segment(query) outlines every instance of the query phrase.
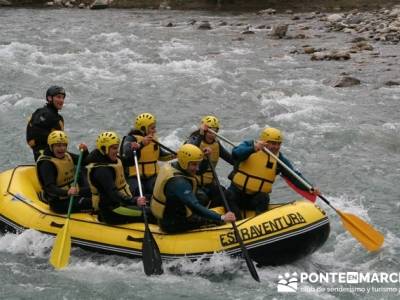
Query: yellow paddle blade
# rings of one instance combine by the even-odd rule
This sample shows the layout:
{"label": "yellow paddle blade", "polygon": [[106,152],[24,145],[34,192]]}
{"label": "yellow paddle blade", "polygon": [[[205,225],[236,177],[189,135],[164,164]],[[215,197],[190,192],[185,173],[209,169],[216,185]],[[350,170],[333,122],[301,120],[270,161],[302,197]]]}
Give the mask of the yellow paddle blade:
{"label": "yellow paddle blade", "polygon": [[54,267],[54,268],[59,269],[63,268],[68,264],[70,255],[71,247],[71,238],[69,230],[69,219],[67,219],[61,231],[57,235],[54,243],[53,248],[51,253],[50,262]]}
{"label": "yellow paddle blade", "polygon": [[337,211],[341,218],[344,226],[368,251],[376,251],[380,249],[384,241],[384,236],[370,225],[356,216],[352,214],[341,212],[337,210]]}

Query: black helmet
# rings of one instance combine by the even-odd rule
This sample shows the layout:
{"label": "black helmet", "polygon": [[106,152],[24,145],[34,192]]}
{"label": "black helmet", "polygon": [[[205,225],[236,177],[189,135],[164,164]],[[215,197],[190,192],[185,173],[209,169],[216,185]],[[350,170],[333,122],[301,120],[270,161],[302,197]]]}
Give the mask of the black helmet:
{"label": "black helmet", "polygon": [[48,96],[49,96],[53,97],[59,94],[65,95],[64,96],[64,97],[66,96],[65,89],[63,87],[59,86],[52,86],[47,90],[46,95],[46,101]]}

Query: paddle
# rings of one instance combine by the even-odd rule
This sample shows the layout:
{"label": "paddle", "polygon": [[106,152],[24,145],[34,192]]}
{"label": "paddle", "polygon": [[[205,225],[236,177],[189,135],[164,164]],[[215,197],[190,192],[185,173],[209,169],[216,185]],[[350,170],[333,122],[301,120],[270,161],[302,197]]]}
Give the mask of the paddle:
{"label": "paddle", "polygon": [[[241,248],[243,256],[245,259],[249,270],[252,276],[256,281],[260,282],[260,280],[256,269],[252,261],[246,248],[240,235],[237,227],[234,221],[232,224],[236,238]],[[218,187],[220,195],[224,203],[224,205],[227,211],[231,211],[228,203],[226,199],[218,178],[214,167],[209,159],[207,158],[208,163],[212,171],[215,182]],[[176,152],[158,142],[156,142],[159,146],[165,149],[171,153],[175,155],[177,154]]]}
{"label": "paddle", "polygon": [[[69,226],[70,216],[72,208],[73,203],[74,195],[71,195],[69,201],[69,205],[66,222],[61,230],[57,235],[52,249],[50,259],[50,263],[55,267],[53,268],[59,269],[63,268],[68,264],[70,255],[71,247],[71,238],[69,230]],[[73,186],[76,186],[83,156],[83,148],[80,151],[78,162],[76,168],[75,174],[74,175]]]}
{"label": "paddle", "polygon": [[[244,258],[246,262],[248,268],[254,280],[260,282],[260,280],[256,269],[249,255],[247,248],[246,248],[240,235],[237,227],[235,222],[231,222],[234,232],[236,239],[237,240],[239,244]],[[217,186],[225,207],[227,211],[231,211],[228,203],[225,196],[216,173],[215,168],[209,158],[207,158],[208,163],[212,171],[213,175],[213,177]]]}
{"label": "paddle", "polygon": [[[145,206],[142,207],[145,226],[145,231],[143,239],[142,248],[142,259],[145,273],[147,276],[156,275],[161,275],[163,272],[161,255],[157,244],[149,228],[147,216]],[[133,151],[135,164],[136,172],[138,183],[140,197],[143,197],[143,195],[140,176],[136,151]]]}
{"label": "paddle", "polygon": [[162,148],[163,148],[168,151],[172,154],[177,155],[177,153],[173,150],[166,146],[155,140],[153,140],[154,143],[158,145]]}
{"label": "paddle", "polygon": [[[362,220],[358,217],[352,214],[343,212],[336,209],[322,194],[317,196],[324,201],[328,205],[340,216],[344,227],[346,229],[369,251],[376,251],[380,249],[384,241],[384,237],[382,233],[381,233],[375,229],[369,224]],[[283,167],[289,172],[298,180],[308,189],[311,190],[313,187],[291,169],[276,156],[268,149],[264,147],[263,151],[267,153],[277,160],[279,164]],[[215,134],[220,138],[233,146],[235,146],[232,142],[210,129],[207,129],[211,132]]]}

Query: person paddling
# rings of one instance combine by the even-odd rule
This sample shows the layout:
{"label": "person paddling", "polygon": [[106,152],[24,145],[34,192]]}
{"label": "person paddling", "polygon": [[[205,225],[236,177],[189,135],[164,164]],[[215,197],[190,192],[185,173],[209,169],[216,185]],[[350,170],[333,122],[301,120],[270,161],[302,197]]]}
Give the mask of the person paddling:
{"label": "person paddling", "polygon": [[33,152],[35,162],[43,152],[47,146],[47,138],[50,133],[55,130],[64,130],[64,119],[59,113],[63,106],[66,95],[65,89],[60,86],[50,86],[46,93],[46,98],[47,104],[43,107],[36,110],[29,119],[26,130],[26,139]]}
{"label": "person paddling", "polygon": [[204,157],[203,151],[199,148],[190,144],[185,144],[178,149],[177,154],[178,161],[168,163],[161,167],[160,172],[156,181],[152,198],[150,205],[153,215],[158,219],[161,229],[166,232],[173,233],[183,232],[201,227],[201,226],[211,224],[219,224],[222,222],[231,222],[236,220],[234,213],[231,212],[221,215],[207,208],[200,203],[196,196],[197,186],[196,173],[200,163]]}
{"label": "person paddling", "polygon": [[235,165],[233,170],[229,176],[231,183],[227,191],[227,195],[231,203],[236,203],[237,207],[232,209],[239,215],[238,208],[255,210],[256,215],[268,210],[270,199],[269,194],[272,190],[272,186],[277,175],[281,174],[301,190],[305,190],[317,195],[320,193],[318,187],[310,191],[288,171],[280,166],[275,159],[263,150],[264,146],[281,160],[291,169],[305,180],[299,172],[293,168],[292,163],[279,151],[283,140],[283,136],[280,130],[275,128],[270,127],[264,129],[261,133],[258,140],[248,140],[244,141],[232,149],[232,156],[235,161]]}
{"label": "person paddling", "polygon": [[233,164],[233,160],[230,152],[224,148],[216,138],[216,134],[208,130],[209,128],[217,133],[220,127],[220,123],[217,117],[210,115],[202,117],[200,126],[198,130],[194,131],[186,141],[187,144],[192,144],[200,148],[204,152],[206,161],[202,162],[207,166],[204,172],[199,171],[196,173],[199,184],[199,189],[198,196],[202,195],[201,191],[205,193],[206,197],[203,201],[204,204],[208,204],[209,207],[223,206],[222,200],[219,195],[219,189],[214,179],[212,170],[209,164],[212,163],[215,169],[219,159],[221,158],[232,166]]}
{"label": "person paddling", "polygon": [[136,117],[133,129],[125,136],[123,138],[120,148],[121,159],[124,166],[126,178],[132,194],[138,194],[139,192],[138,183],[133,152],[135,150],[137,154],[141,181],[144,195],[150,199],[159,169],[158,161],[167,161],[173,159],[174,155],[160,148],[157,142],[156,129],[156,120],[155,116],[149,113],[142,113]]}
{"label": "person paddling", "polygon": [[[69,143],[68,136],[62,131],[52,131],[47,138],[48,147],[38,159],[36,167],[38,178],[43,190],[41,194],[42,200],[48,203],[52,211],[62,214],[66,214],[68,210],[70,196],[74,195],[74,200],[71,212],[88,211],[92,209],[90,188],[86,186],[82,176],[79,176],[78,186],[72,186],[76,169],[76,165],[80,156],[66,151]],[[83,155],[88,156],[88,150],[86,144],[80,144],[79,149],[84,150]]]}
{"label": "person paddling", "polygon": [[99,220],[109,224],[123,224],[143,221],[142,210],[140,207],[146,205],[146,198],[138,196],[134,197],[131,193],[128,185],[125,179],[123,166],[118,154],[118,150],[120,142],[120,137],[114,132],[108,131],[102,133],[97,137],[96,144],[96,149],[91,152],[87,158],[88,180],[90,188],[92,192],[92,200],[94,208],[99,214]]}

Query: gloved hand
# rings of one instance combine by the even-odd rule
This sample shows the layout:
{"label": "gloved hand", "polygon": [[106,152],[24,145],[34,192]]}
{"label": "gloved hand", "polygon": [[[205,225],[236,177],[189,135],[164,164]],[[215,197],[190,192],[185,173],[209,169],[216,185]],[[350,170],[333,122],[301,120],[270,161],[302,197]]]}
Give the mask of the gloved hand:
{"label": "gloved hand", "polygon": [[88,147],[87,146],[85,143],[80,143],[78,146],[79,150],[84,150],[82,151],[87,152],[88,151]]}

